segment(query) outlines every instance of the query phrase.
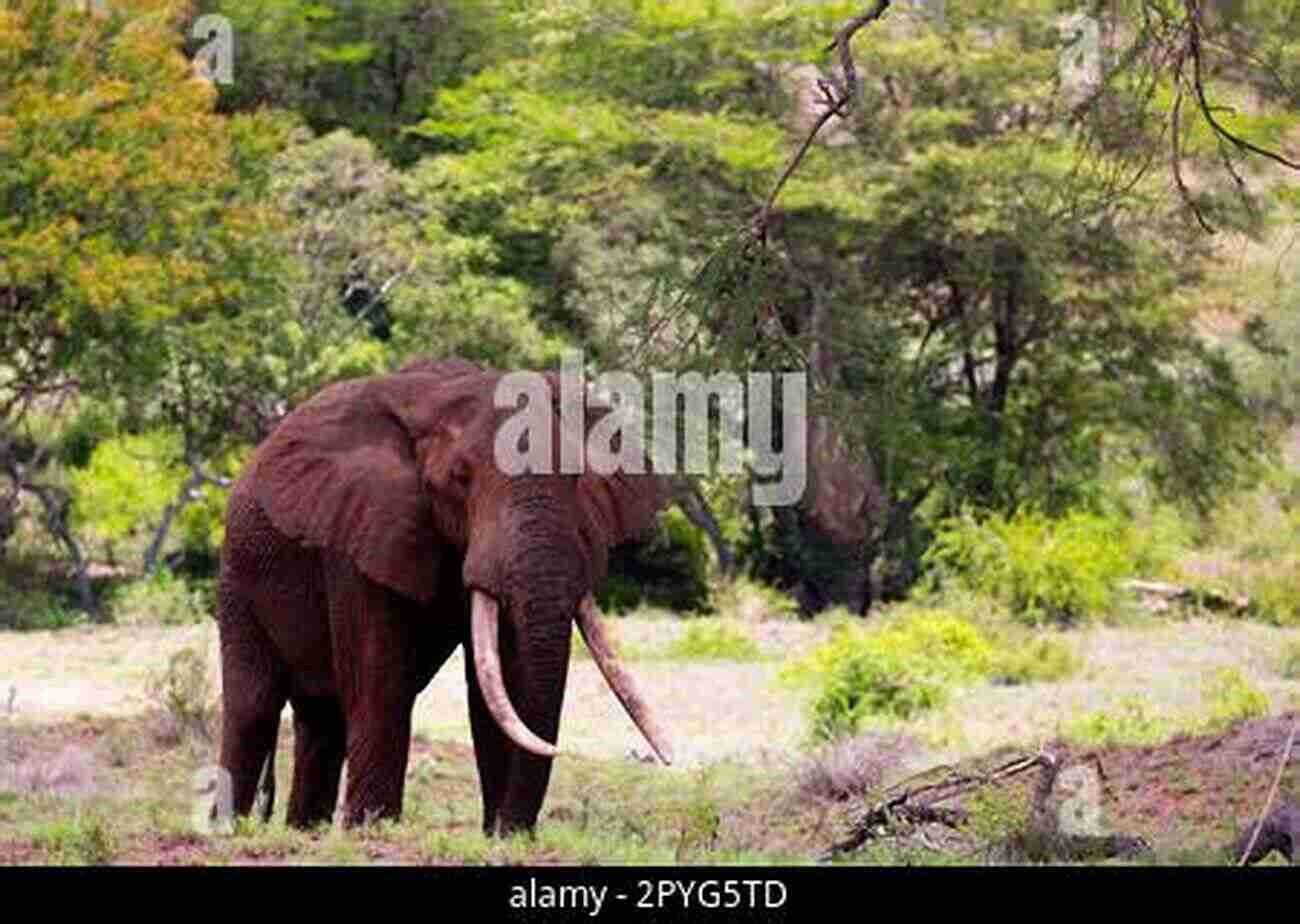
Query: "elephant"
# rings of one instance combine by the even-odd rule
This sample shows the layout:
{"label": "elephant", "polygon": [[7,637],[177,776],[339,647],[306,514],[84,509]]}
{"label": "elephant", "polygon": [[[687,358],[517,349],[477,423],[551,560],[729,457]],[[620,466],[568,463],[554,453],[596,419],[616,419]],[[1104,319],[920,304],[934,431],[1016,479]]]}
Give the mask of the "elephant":
{"label": "elephant", "polygon": [[[291,703],[294,728],[294,767],[286,820],[302,829],[333,820],[345,760],[344,827],[401,816],[414,700],[458,646],[464,646],[470,723],[483,804],[483,830],[490,835],[534,830],[551,774],[575,621],[609,686],[662,761],[672,762],[666,736],[609,642],[593,594],[605,577],[610,549],[644,535],[671,493],[654,472],[598,474],[590,468],[509,474],[494,462],[494,438],[510,409],[497,408],[493,392],[505,373],[455,358],[418,360],[392,373],[330,384],[285,417],[253,454],[230,493],[220,560],[217,613],[223,690],[220,753],[234,816],[250,814],[261,779],[269,781],[265,815],[274,799],[274,758],[281,712]],[[555,424],[552,445],[584,436]],[[544,376],[556,395],[558,374]]]}

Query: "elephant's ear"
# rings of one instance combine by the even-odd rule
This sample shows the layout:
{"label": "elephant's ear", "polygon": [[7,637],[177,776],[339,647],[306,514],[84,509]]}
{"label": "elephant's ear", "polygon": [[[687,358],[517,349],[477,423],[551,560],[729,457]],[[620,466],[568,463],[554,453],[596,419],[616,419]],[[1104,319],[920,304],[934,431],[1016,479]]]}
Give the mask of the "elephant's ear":
{"label": "elephant's ear", "polygon": [[587,519],[611,547],[643,538],[650,533],[659,512],[671,499],[666,478],[651,473],[598,475],[587,473],[579,477],[579,496]]}
{"label": "elephant's ear", "polygon": [[427,367],[416,371],[424,374],[401,374],[350,381],[330,386],[291,413],[258,450],[248,474],[255,497],[279,531],[308,545],[342,551],[371,579],[409,597],[427,602],[433,595],[437,578],[437,538],[414,449],[418,434],[412,432],[408,409],[418,406],[433,418],[445,383],[469,371],[454,361],[438,372]]}
{"label": "elephant's ear", "polygon": [[[650,458],[642,446],[637,449],[637,456],[642,459],[642,473],[614,472],[610,474],[597,474],[590,469],[579,477],[578,493],[586,519],[610,547],[645,538],[653,528],[658,513],[671,499],[671,485],[669,479],[653,472]],[[587,433],[607,413],[608,409],[588,403],[586,413]]]}

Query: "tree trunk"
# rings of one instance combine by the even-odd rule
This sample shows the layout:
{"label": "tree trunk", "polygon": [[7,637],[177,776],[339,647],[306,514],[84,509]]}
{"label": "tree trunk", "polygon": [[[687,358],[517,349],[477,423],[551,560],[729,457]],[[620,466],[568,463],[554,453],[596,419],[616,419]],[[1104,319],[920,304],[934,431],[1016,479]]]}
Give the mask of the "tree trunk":
{"label": "tree trunk", "polygon": [[693,483],[686,481],[675,498],[678,506],[691,524],[705,533],[714,547],[721,576],[725,579],[730,579],[736,575],[736,558],[707,502]]}
{"label": "tree trunk", "polygon": [[80,608],[89,614],[93,621],[102,621],[102,615],[97,608],[88,573],[88,562],[79,543],[68,525],[68,515],[71,503],[69,498],[51,487],[23,481],[21,488],[39,499],[45,511],[45,524],[50,533],[64,546],[72,563]]}
{"label": "tree trunk", "polygon": [[190,476],[183,484],[175,497],[165,508],[160,522],[148,547],[145,552],[143,560],[143,571],[146,576],[151,575],[155,572],[161,551],[175,517],[195,498],[194,494],[202,485],[205,479],[199,468],[193,468]]}

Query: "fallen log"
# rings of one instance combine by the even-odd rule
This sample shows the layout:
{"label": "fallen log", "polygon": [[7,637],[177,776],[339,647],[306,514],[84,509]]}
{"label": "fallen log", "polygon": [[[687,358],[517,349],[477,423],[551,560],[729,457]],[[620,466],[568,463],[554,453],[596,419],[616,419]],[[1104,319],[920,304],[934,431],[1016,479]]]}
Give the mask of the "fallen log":
{"label": "fallen log", "polygon": [[1207,588],[1186,586],[1170,583],[1136,579],[1121,582],[1122,589],[1131,591],[1141,597],[1148,609],[1161,613],[1175,603],[1216,612],[1226,612],[1236,615],[1243,615],[1251,609],[1251,601],[1248,597],[1231,595]]}
{"label": "fallen log", "polygon": [[[1000,846],[1012,855],[1033,862],[1077,862],[1115,858],[1134,858],[1152,850],[1143,838],[1120,834],[1097,835],[1062,832],[1059,820],[1047,806],[1062,767],[1059,760],[1049,753],[1017,757],[986,772],[954,770],[946,767],[936,768],[893,787],[897,791],[869,807],[852,822],[847,836],[835,844],[821,857],[824,861],[857,849],[875,839],[900,836],[923,824],[937,823],[958,831],[968,826],[969,813],[961,808],[937,804],[974,792],[982,787],[998,784],[1037,768],[1039,774],[1034,790],[1029,821],[1025,829]],[[938,770],[945,773],[937,782],[908,787],[904,783],[931,775]],[[1098,773],[1105,778],[1098,761]]]}

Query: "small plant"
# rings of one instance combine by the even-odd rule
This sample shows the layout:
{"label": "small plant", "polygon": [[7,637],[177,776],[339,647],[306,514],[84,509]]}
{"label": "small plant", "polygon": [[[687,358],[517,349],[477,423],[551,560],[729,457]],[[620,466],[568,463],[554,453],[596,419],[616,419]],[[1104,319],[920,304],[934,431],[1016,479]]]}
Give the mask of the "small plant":
{"label": "small plant", "polygon": [[211,729],[216,710],[206,656],[194,648],[186,647],[172,655],[166,668],[151,677],[147,687],[148,696],[159,708],[164,718],[164,726],[160,737],[163,742],[177,744],[190,735],[207,742],[212,740]]}
{"label": "small plant", "polygon": [[694,783],[686,797],[665,807],[663,821],[664,827],[673,832],[675,858],[679,863],[692,855],[712,849],[716,844],[721,824],[721,815],[713,788],[712,774],[706,768],[697,774]]}
{"label": "small plant", "polygon": [[666,653],[669,658],[687,660],[717,660],[748,661],[757,660],[762,657],[756,642],[739,630],[728,625],[724,622],[710,620],[690,622],[682,634],[668,646]]}
{"label": "small plant", "polygon": [[1075,675],[1083,662],[1065,642],[1049,636],[1040,636],[1022,644],[1009,643],[999,651],[995,657],[990,679],[997,683],[1009,685],[1056,682]]}
{"label": "small plant", "polygon": [[1005,785],[981,786],[965,800],[964,806],[968,813],[968,831],[983,844],[992,845],[1006,844],[1023,834],[1028,826],[1030,818],[1030,801],[1021,787]]}
{"label": "small plant", "polygon": [[1268,714],[1270,703],[1267,695],[1253,685],[1236,668],[1224,668],[1208,679],[1203,686],[1203,697],[1209,708],[1209,716],[1206,721],[1207,730],[1216,732],[1225,730],[1236,722]]}
{"label": "small plant", "polygon": [[32,845],[45,851],[61,862],[76,865],[105,865],[112,861],[117,851],[117,840],[106,818],[96,811],[82,811],[73,820],[60,820],[41,825],[33,832]]}
{"label": "small plant", "polygon": [[1097,711],[1089,713],[1067,724],[1063,734],[1068,740],[1087,746],[1133,745],[1138,746],[1149,746],[1166,740],[1174,733],[1174,726],[1169,719],[1151,713],[1146,703],[1134,696],[1122,701],[1117,712]]}

